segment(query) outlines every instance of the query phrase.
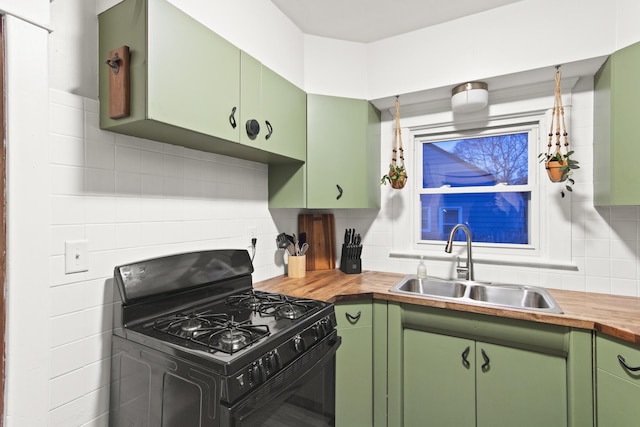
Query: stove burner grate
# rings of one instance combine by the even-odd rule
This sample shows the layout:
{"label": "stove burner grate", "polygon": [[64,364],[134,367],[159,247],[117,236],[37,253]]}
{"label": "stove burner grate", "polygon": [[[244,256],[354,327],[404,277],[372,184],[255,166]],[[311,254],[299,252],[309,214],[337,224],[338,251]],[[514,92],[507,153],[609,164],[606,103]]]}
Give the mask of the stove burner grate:
{"label": "stove burner grate", "polygon": [[159,331],[164,332],[177,337],[189,339],[195,331],[216,325],[227,320],[227,316],[224,314],[213,313],[209,311],[199,312],[194,311],[190,313],[178,313],[155,320],[153,328]]}
{"label": "stove burner grate", "polygon": [[267,325],[252,325],[249,320],[241,322],[236,322],[232,319],[213,327],[208,328],[204,328],[194,331],[191,340],[197,342],[215,350],[230,354],[234,353],[253,344],[262,338],[270,334],[269,329]]}
{"label": "stove burner grate", "polygon": [[304,316],[308,313],[318,308],[318,302],[313,300],[293,298],[285,295],[280,295],[279,301],[270,301],[261,305],[258,311],[261,315],[272,316],[276,318],[284,318],[293,320],[298,319]]}
{"label": "stove burner grate", "polygon": [[251,325],[251,320],[235,321],[233,317],[226,314],[213,313],[209,311],[198,312],[194,311],[190,313],[178,313],[158,319],[153,324],[153,329],[177,337],[195,342],[205,346],[212,350],[232,354],[251,345],[266,336],[270,334],[269,327],[265,325]]}

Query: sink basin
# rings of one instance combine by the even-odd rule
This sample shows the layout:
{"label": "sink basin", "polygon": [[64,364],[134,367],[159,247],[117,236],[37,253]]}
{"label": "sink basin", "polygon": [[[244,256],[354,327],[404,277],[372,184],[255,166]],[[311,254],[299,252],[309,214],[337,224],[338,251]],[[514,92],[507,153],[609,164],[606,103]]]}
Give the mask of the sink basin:
{"label": "sink basin", "polygon": [[416,296],[439,298],[468,304],[486,306],[493,306],[532,311],[538,311],[557,314],[563,314],[561,309],[550,294],[544,288],[521,285],[503,284],[492,284],[480,282],[453,280],[449,281],[432,278],[420,279],[415,275],[408,275],[390,289],[391,292],[409,294]]}
{"label": "sink basin", "polygon": [[414,276],[408,276],[393,288],[398,292],[404,292],[416,294],[455,298],[460,298],[464,296],[466,289],[466,285],[459,282],[451,282],[418,278]]}
{"label": "sink basin", "polygon": [[504,285],[492,286],[474,285],[469,294],[469,298],[477,301],[488,302],[493,304],[528,308],[547,309],[551,308],[554,304],[546,292],[541,292],[540,288],[533,288],[522,286]]}

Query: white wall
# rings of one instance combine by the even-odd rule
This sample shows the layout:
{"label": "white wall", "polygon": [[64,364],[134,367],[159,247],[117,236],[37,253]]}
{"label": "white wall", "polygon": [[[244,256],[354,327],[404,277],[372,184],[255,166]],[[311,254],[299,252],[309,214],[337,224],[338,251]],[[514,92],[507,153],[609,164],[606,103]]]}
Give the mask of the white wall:
{"label": "white wall", "polygon": [[7,215],[7,269],[6,288],[7,316],[6,345],[6,426],[46,425],[48,392],[49,307],[48,288],[49,277],[48,236],[49,231],[48,174],[48,118],[47,114],[48,90],[46,41],[47,31],[11,16],[5,16],[6,56],[6,108],[7,131],[6,137],[7,167],[6,211]]}

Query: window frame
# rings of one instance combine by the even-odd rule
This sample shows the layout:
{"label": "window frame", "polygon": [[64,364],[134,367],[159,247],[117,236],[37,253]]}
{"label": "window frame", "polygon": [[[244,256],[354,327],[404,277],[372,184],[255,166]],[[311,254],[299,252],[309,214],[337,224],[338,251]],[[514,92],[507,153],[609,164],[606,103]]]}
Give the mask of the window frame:
{"label": "window frame", "polygon": [[[496,123],[480,127],[475,127],[471,124],[463,129],[448,126],[420,131],[414,131],[412,135],[414,159],[414,167],[416,178],[412,186],[414,205],[412,220],[413,229],[412,237],[415,249],[425,249],[435,245],[439,246],[443,245],[443,240],[422,240],[422,234],[420,226],[422,222],[420,197],[424,194],[442,194],[510,192],[526,192],[530,193],[529,208],[529,244],[514,244],[479,242],[474,242],[474,247],[492,248],[498,252],[507,249],[511,251],[515,249],[539,254],[540,200],[539,192],[538,161],[537,155],[539,151],[540,133],[543,120],[538,116],[537,120],[532,120],[528,118],[509,123]],[[490,136],[513,134],[516,133],[528,133],[528,175],[527,184],[508,186],[500,183],[494,186],[486,186],[423,188],[423,144],[445,141],[478,138]]]}

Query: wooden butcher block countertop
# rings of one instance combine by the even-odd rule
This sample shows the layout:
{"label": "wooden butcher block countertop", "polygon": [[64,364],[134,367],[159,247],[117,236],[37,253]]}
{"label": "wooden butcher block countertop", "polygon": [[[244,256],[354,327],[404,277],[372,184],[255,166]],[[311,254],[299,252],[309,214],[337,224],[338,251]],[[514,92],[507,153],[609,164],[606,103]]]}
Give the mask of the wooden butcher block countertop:
{"label": "wooden butcher block countertop", "polygon": [[295,296],[334,302],[368,299],[376,299],[485,314],[598,331],[640,345],[640,298],[581,292],[547,289],[565,313],[561,314],[545,313],[458,303],[441,299],[406,295],[388,292],[390,288],[406,276],[402,274],[367,271],[360,274],[346,274],[336,269],[328,270],[308,271],[305,278],[293,279],[286,276],[280,276],[254,284],[253,288]]}

